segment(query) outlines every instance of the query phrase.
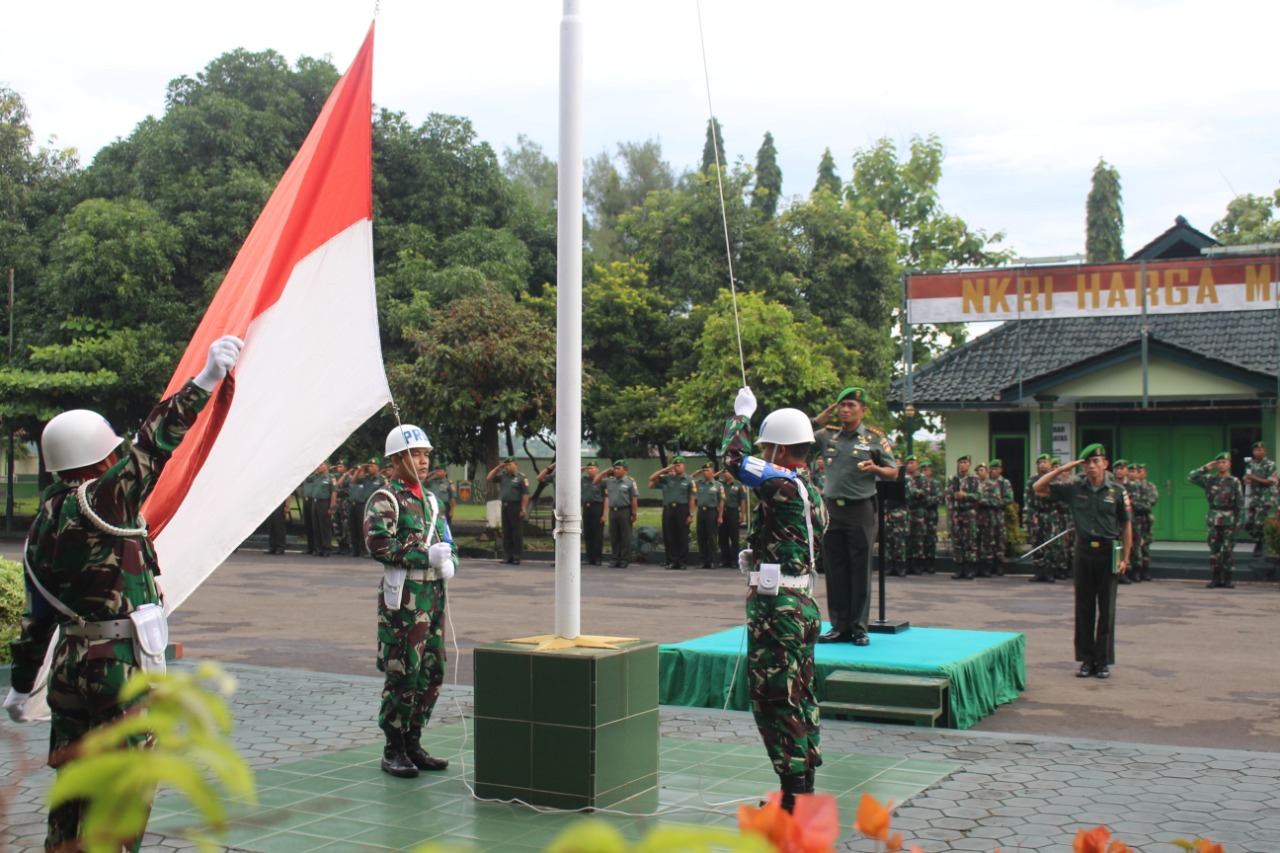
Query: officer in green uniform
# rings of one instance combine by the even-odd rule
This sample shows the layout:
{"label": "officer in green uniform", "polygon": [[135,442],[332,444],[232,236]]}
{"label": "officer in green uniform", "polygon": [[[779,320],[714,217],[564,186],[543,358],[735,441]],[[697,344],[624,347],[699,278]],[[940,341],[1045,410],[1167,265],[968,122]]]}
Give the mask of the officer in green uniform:
{"label": "officer in green uniform", "polygon": [[584,533],[584,547],[589,565],[601,565],[603,558],[603,489],[594,481],[599,470],[596,460],[591,459],[581,469],[581,496]]}
{"label": "officer in green uniform", "polygon": [[353,476],[348,487],[350,505],[347,521],[350,531],[351,550],[352,556],[359,557],[364,556],[366,549],[364,544],[363,527],[365,504],[374,491],[382,485],[381,479],[378,475],[376,463],[368,462],[353,468]]}
{"label": "officer in green uniform", "polygon": [[1267,457],[1267,450],[1263,441],[1257,441],[1252,446],[1251,458],[1247,464],[1243,482],[1249,489],[1247,510],[1246,531],[1255,543],[1253,555],[1258,556],[1263,553],[1265,536],[1265,521],[1275,513],[1277,492],[1279,491],[1276,463]]}
{"label": "officer in green uniform", "polygon": [[694,481],[692,488],[697,517],[697,530],[699,554],[701,561],[701,568],[710,569],[715,567],[719,524],[723,522],[724,488],[714,477],[714,469],[711,463],[706,463],[701,470],[701,477]]}
{"label": "officer in green uniform", "polygon": [[[1075,601],[1075,657],[1081,664],[1076,676],[1106,678],[1110,676],[1109,665],[1115,663],[1114,640],[1116,592],[1116,577],[1127,570],[1132,546],[1131,513],[1127,494],[1122,486],[1106,476],[1107,462],[1105,448],[1100,444],[1091,444],[1082,451],[1078,460],[1045,473],[1034,484],[1035,493],[1041,497],[1051,495],[1069,507],[1076,532],[1073,562]],[[1057,476],[1079,466],[1084,466],[1085,477],[1053,482]]]}
{"label": "officer in green uniform", "polygon": [[[870,643],[867,630],[870,615],[871,560],[878,533],[875,478],[897,479],[898,473],[891,444],[883,432],[862,422],[868,406],[865,389],[850,386],[839,393],[837,401],[812,420],[817,434],[814,453],[826,463],[826,482],[823,491],[829,522],[823,546],[827,583],[828,613],[833,628],[819,638],[820,642],[851,642],[862,647]],[[834,410],[840,423],[817,431],[830,420]]]}
{"label": "officer in green uniform", "polygon": [[501,509],[503,544],[505,555],[504,563],[520,565],[523,547],[523,523],[527,515],[527,506],[530,499],[530,493],[528,479],[520,473],[514,456],[508,456],[486,475],[486,481],[498,483]]}
{"label": "officer in green uniform", "polygon": [[689,529],[692,521],[694,508],[693,495],[693,479],[685,473],[686,463],[684,456],[676,456],[671,465],[657,471],[651,475],[648,482],[649,488],[660,488],[662,493],[662,529],[666,561],[664,568],[674,570],[683,570],[688,556],[689,542]]}
{"label": "officer in green uniform", "polygon": [[1206,588],[1235,588],[1231,576],[1234,566],[1234,538],[1244,514],[1244,492],[1242,483],[1230,473],[1231,462],[1229,452],[1222,452],[1212,461],[1192,471],[1188,477],[1189,481],[1205,490],[1209,505],[1206,520],[1212,577]]}
{"label": "officer in green uniform", "polygon": [[724,490],[724,502],[723,519],[719,528],[719,542],[721,562],[721,567],[730,568],[736,565],[737,555],[740,548],[739,529],[741,525],[741,512],[748,505],[747,488],[727,471],[723,471],[719,478]]}
{"label": "officer in green uniform", "polygon": [[632,528],[638,513],[638,484],[628,473],[628,466],[625,460],[619,459],[614,461],[613,468],[598,472],[592,482],[604,489],[604,509],[602,515],[602,522],[607,519],[613,556],[612,567],[625,569],[631,560]]}
{"label": "officer in green uniform", "polygon": [[449,477],[446,469],[442,467],[431,470],[423,484],[436,498],[441,511],[445,513],[446,521],[452,526],[457,494],[455,482]]}
{"label": "officer in green uniform", "polygon": [[308,553],[322,557],[328,557],[332,548],[331,535],[331,519],[336,498],[336,489],[327,464],[322,462],[303,482],[304,512],[307,516],[308,546]]}

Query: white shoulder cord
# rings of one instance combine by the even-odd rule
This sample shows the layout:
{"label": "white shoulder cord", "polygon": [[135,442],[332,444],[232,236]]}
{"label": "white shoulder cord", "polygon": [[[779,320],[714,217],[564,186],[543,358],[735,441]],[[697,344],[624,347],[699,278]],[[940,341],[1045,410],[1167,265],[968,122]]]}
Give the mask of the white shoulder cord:
{"label": "white shoulder cord", "polygon": [[86,624],[85,620],[47,590],[37,578],[27,558],[27,552],[29,544],[29,539],[24,541],[23,552],[23,562],[27,575],[43,597],[60,612],[82,626]]}
{"label": "white shoulder cord", "polygon": [[817,570],[811,507],[808,491],[808,483],[798,476],[796,480],[800,487],[801,496],[804,507],[808,543],[810,572],[808,573],[809,581],[809,591],[812,596],[816,582],[815,576]]}
{"label": "white shoulder cord", "polygon": [[100,518],[91,507],[87,495],[87,491],[90,486],[97,482],[97,479],[91,479],[80,484],[76,490],[77,502],[82,513],[101,531],[107,534],[125,538],[138,537],[146,537],[148,533],[147,523],[140,513],[138,516],[139,528],[125,528],[112,525]]}

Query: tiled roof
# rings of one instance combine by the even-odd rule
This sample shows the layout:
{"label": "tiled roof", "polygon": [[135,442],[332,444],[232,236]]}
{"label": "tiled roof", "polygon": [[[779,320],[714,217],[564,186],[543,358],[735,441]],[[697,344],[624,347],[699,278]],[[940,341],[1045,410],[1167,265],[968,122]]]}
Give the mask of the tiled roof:
{"label": "tiled roof", "polygon": [[[913,372],[913,401],[916,405],[1009,402],[1009,391],[1016,392],[1019,380],[1025,385],[1091,359],[1104,358],[1110,353],[1140,344],[1141,315],[1008,322]],[[1180,350],[1238,372],[1275,377],[1280,356],[1280,320],[1273,310],[1149,315],[1149,342]],[[903,402],[903,378],[891,384],[889,403]]]}

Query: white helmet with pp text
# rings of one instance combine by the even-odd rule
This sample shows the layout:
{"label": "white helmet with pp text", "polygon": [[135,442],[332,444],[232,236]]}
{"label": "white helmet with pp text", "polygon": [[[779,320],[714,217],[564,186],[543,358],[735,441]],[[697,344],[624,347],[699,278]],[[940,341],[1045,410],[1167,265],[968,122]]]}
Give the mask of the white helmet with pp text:
{"label": "white helmet with pp text", "polygon": [[386,438],[385,447],[385,456],[390,457],[397,453],[413,448],[423,448],[429,451],[433,448],[428,435],[420,428],[411,424],[401,424],[391,430]]}

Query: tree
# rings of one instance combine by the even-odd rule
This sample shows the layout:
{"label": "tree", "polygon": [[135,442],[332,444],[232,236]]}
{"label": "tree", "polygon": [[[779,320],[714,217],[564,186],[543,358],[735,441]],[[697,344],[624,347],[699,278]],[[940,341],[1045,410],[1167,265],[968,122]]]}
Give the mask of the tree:
{"label": "tree", "polygon": [[593,261],[604,264],[623,259],[625,252],[619,241],[618,220],[620,216],[643,204],[651,192],[674,189],[676,183],[674,169],[663,159],[660,141],[650,139],[639,143],[631,142],[619,143],[614,156],[604,152],[587,161],[584,183],[584,201],[588,222],[587,240]]}
{"label": "tree", "polygon": [[1247,194],[1235,197],[1228,203],[1227,212],[1223,219],[1213,224],[1210,229],[1212,235],[1225,245],[1251,245],[1276,242],[1280,242],[1280,220],[1273,220],[1273,212],[1280,207],[1280,188],[1269,197]]}
{"label": "tree", "polygon": [[700,170],[703,174],[708,173],[710,168],[718,164],[722,170],[726,167],[726,157],[722,134],[722,128],[718,119],[710,118],[707,125],[706,137]]}
{"label": "tree", "polygon": [[751,206],[763,213],[766,219],[773,219],[781,196],[783,175],[777,161],[777,153],[771,133],[766,132],[761,146],[757,153],[755,176],[755,185],[752,192]]}
{"label": "tree", "polygon": [[836,197],[840,196],[843,188],[842,182],[838,175],[834,158],[829,147],[824,152],[818,168],[818,176],[811,194],[815,195],[824,188]]}
{"label": "tree", "polygon": [[535,209],[554,211],[558,187],[558,165],[544,153],[542,147],[523,134],[517,134],[517,149],[503,148],[503,172],[516,188],[523,189]]}
{"label": "tree", "polygon": [[1123,229],[1123,218],[1120,176],[1117,170],[1100,157],[1093,173],[1091,187],[1086,204],[1086,258],[1089,263],[1105,263],[1121,261],[1124,257],[1122,241]]}

